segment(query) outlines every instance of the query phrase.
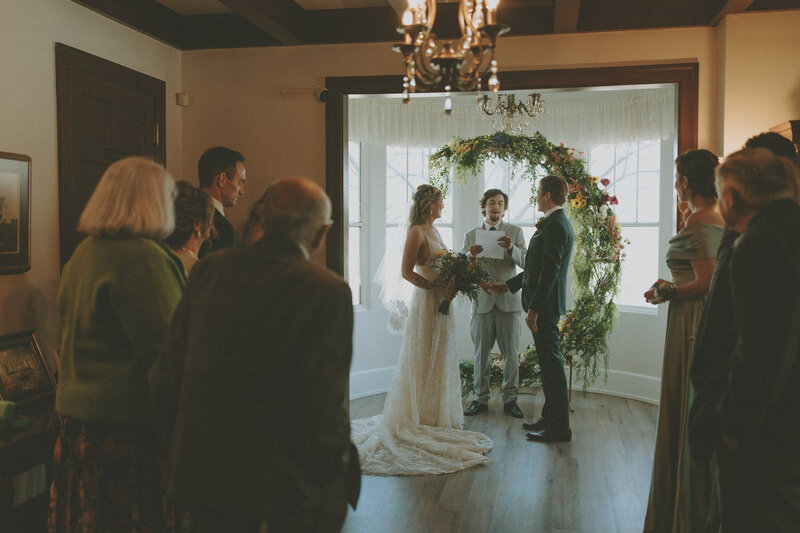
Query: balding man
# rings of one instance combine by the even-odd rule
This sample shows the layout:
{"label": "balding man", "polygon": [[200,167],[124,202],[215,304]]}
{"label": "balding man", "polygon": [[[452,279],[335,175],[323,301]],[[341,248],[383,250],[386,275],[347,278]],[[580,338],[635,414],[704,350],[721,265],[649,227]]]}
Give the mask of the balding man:
{"label": "balding man", "polygon": [[266,193],[262,239],[248,247],[218,251],[197,264],[179,304],[164,349],[151,372],[152,394],[160,416],[159,428],[168,445],[165,475],[169,495],[190,511],[193,531],[257,531],[265,519],[270,533],[305,531],[339,531],[345,518],[347,502],[356,505],[360,477],[357,451],[352,447],[346,393],[352,349],[353,314],[350,288],[339,276],[307,259],[319,251],[331,224],[331,202],[319,186],[304,178],[286,178],[271,184]]}
{"label": "balding man", "polygon": [[729,227],[741,234],[733,250],[730,262],[730,283],[736,340],[727,381],[718,412],[717,445],[722,522],[722,531],[800,531],[800,209],[795,196],[798,168],[793,163],[762,148],[748,148],[728,156],[717,170],[717,185],[720,209]]}

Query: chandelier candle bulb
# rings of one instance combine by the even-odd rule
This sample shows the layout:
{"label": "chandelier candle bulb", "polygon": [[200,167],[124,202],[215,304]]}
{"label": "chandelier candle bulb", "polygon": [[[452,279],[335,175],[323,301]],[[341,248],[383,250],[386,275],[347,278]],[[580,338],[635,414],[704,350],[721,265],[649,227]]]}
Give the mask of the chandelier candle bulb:
{"label": "chandelier candle bulb", "polygon": [[439,91],[448,86],[457,91],[480,90],[480,84],[487,73],[491,74],[488,80],[489,87],[496,92],[499,88],[495,51],[497,38],[509,31],[509,26],[495,22],[499,0],[459,0],[458,20],[462,36],[456,40],[441,40],[432,32],[436,15],[436,0],[409,0],[407,9],[403,13],[401,26],[396,30],[404,36],[403,43],[395,44],[392,48],[403,55],[410,92],[415,92],[414,88],[418,83],[421,90]]}

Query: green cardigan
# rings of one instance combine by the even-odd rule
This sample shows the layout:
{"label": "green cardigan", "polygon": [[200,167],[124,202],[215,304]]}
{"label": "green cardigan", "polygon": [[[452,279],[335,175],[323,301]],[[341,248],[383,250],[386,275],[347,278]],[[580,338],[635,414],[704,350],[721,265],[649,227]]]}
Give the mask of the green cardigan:
{"label": "green cardigan", "polygon": [[161,243],[148,238],[117,239],[88,236],[78,247],[64,268],[58,292],[58,304],[62,330],[59,379],[56,397],[56,410],[63,415],[87,421],[118,422],[152,422],[147,373],[159,350],[186,280],[180,261]]}

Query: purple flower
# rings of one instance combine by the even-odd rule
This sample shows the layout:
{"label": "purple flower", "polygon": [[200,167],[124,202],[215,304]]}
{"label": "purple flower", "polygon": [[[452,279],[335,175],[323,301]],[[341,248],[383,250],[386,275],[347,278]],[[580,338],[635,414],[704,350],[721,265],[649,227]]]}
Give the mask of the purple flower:
{"label": "purple flower", "polygon": [[494,141],[497,146],[502,147],[506,146],[508,143],[508,139],[504,134],[500,133],[499,133],[492,137]]}

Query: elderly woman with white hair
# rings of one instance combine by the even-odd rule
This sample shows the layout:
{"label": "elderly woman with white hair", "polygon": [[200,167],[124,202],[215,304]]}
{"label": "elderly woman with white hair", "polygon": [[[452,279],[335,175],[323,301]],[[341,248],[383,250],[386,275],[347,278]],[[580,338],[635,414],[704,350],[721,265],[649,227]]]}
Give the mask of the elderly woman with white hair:
{"label": "elderly woman with white hair", "polygon": [[87,234],[63,269],[58,295],[58,305],[61,322],[60,379],[55,401],[61,429],[55,445],[49,524],[51,531],[161,531],[165,527],[159,465],[148,386],[147,373],[158,352],[186,280],[181,263],[161,240],[173,231],[175,182],[163,167],[148,158],[130,157],[112,164],[103,175],[80,218],[78,230]]}

